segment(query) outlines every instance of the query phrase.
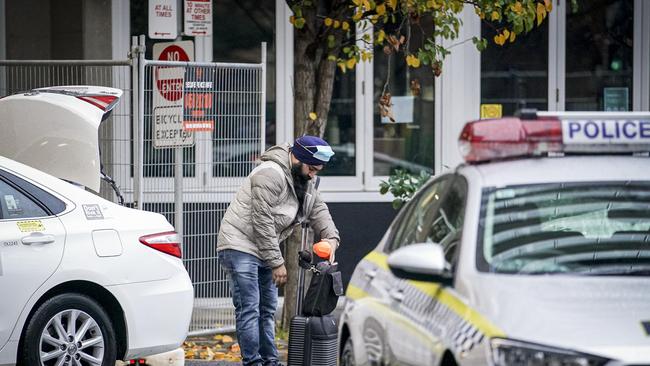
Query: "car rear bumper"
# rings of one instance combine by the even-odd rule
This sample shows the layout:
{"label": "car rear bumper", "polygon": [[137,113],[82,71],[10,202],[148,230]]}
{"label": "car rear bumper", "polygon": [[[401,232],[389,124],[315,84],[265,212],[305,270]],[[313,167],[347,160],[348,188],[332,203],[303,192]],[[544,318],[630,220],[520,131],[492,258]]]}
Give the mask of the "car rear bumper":
{"label": "car rear bumper", "polygon": [[189,277],[185,271],[179,272],[176,276],[166,280],[154,281],[112,286],[108,287],[123,307],[127,329],[127,346],[126,359],[139,358],[176,349],[182,344],[187,335],[193,307],[193,288]]}

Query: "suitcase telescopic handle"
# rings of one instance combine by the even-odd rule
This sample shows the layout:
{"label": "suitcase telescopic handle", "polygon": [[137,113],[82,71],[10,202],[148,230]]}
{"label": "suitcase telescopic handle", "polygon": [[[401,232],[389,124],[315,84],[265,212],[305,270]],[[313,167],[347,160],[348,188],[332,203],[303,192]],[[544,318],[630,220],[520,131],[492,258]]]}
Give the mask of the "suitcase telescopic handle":
{"label": "suitcase telescopic handle", "polygon": [[[296,294],[296,315],[302,315],[302,305],[304,294],[305,275],[305,271],[299,266],[298,273],[298,286]],[[300,251],[306,251],[307,245],[309,222],[310,221],[306,220],[301,223],[302,234],[301,232],[301,242]]]}

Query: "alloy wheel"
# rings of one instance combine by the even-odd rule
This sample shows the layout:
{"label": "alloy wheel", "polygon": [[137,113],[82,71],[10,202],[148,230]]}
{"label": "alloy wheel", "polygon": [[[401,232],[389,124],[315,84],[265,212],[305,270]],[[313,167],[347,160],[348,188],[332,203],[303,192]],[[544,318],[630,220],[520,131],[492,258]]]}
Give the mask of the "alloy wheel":
{"label": "alloy wheel", "polygon": [[59,312],[48,321],[41,334],[39,346],[41,365],[46,366],[82,366],[101,365],[103,360],[105,345],[103,334],[97,321],[85,312],[77,309],[70,309]]}

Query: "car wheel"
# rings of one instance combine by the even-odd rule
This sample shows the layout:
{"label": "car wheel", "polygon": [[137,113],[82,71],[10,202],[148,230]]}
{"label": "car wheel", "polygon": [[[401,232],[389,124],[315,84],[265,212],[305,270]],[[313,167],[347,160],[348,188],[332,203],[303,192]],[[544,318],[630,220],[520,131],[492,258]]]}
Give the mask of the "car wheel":
{"label": "car wheel", "polygon": [[62,294],[54,297],[43,303],[35,312],[30,320],[25,333],[23,341],[22,358],[25,365],[58,366],[64,365],[85,366],[114,365],[116,360],[116,345],[114,328],[105,310],[94,300],[84,295],[78,294]]}
{"label": "car wheel", "polygon": [[351,337],[348,337],[343,347],[343,349],[341,355],[341,359],[340,366],[355,366],[356,364],[355,362],[354,351]]}

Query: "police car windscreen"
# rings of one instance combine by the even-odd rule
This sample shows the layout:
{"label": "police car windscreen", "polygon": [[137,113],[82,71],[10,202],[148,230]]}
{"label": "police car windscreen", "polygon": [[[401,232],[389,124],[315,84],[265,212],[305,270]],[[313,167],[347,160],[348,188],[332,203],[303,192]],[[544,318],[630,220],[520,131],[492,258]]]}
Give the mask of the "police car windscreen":
{"label": "police car windscreen", "polygon": [[585,183],[543,184],[513,186],[502,188],[488,188],[483,192],[477,261],[479,270],[504,273],[539,274],[622,275],[650,276],[650,182],[590,182]]}

